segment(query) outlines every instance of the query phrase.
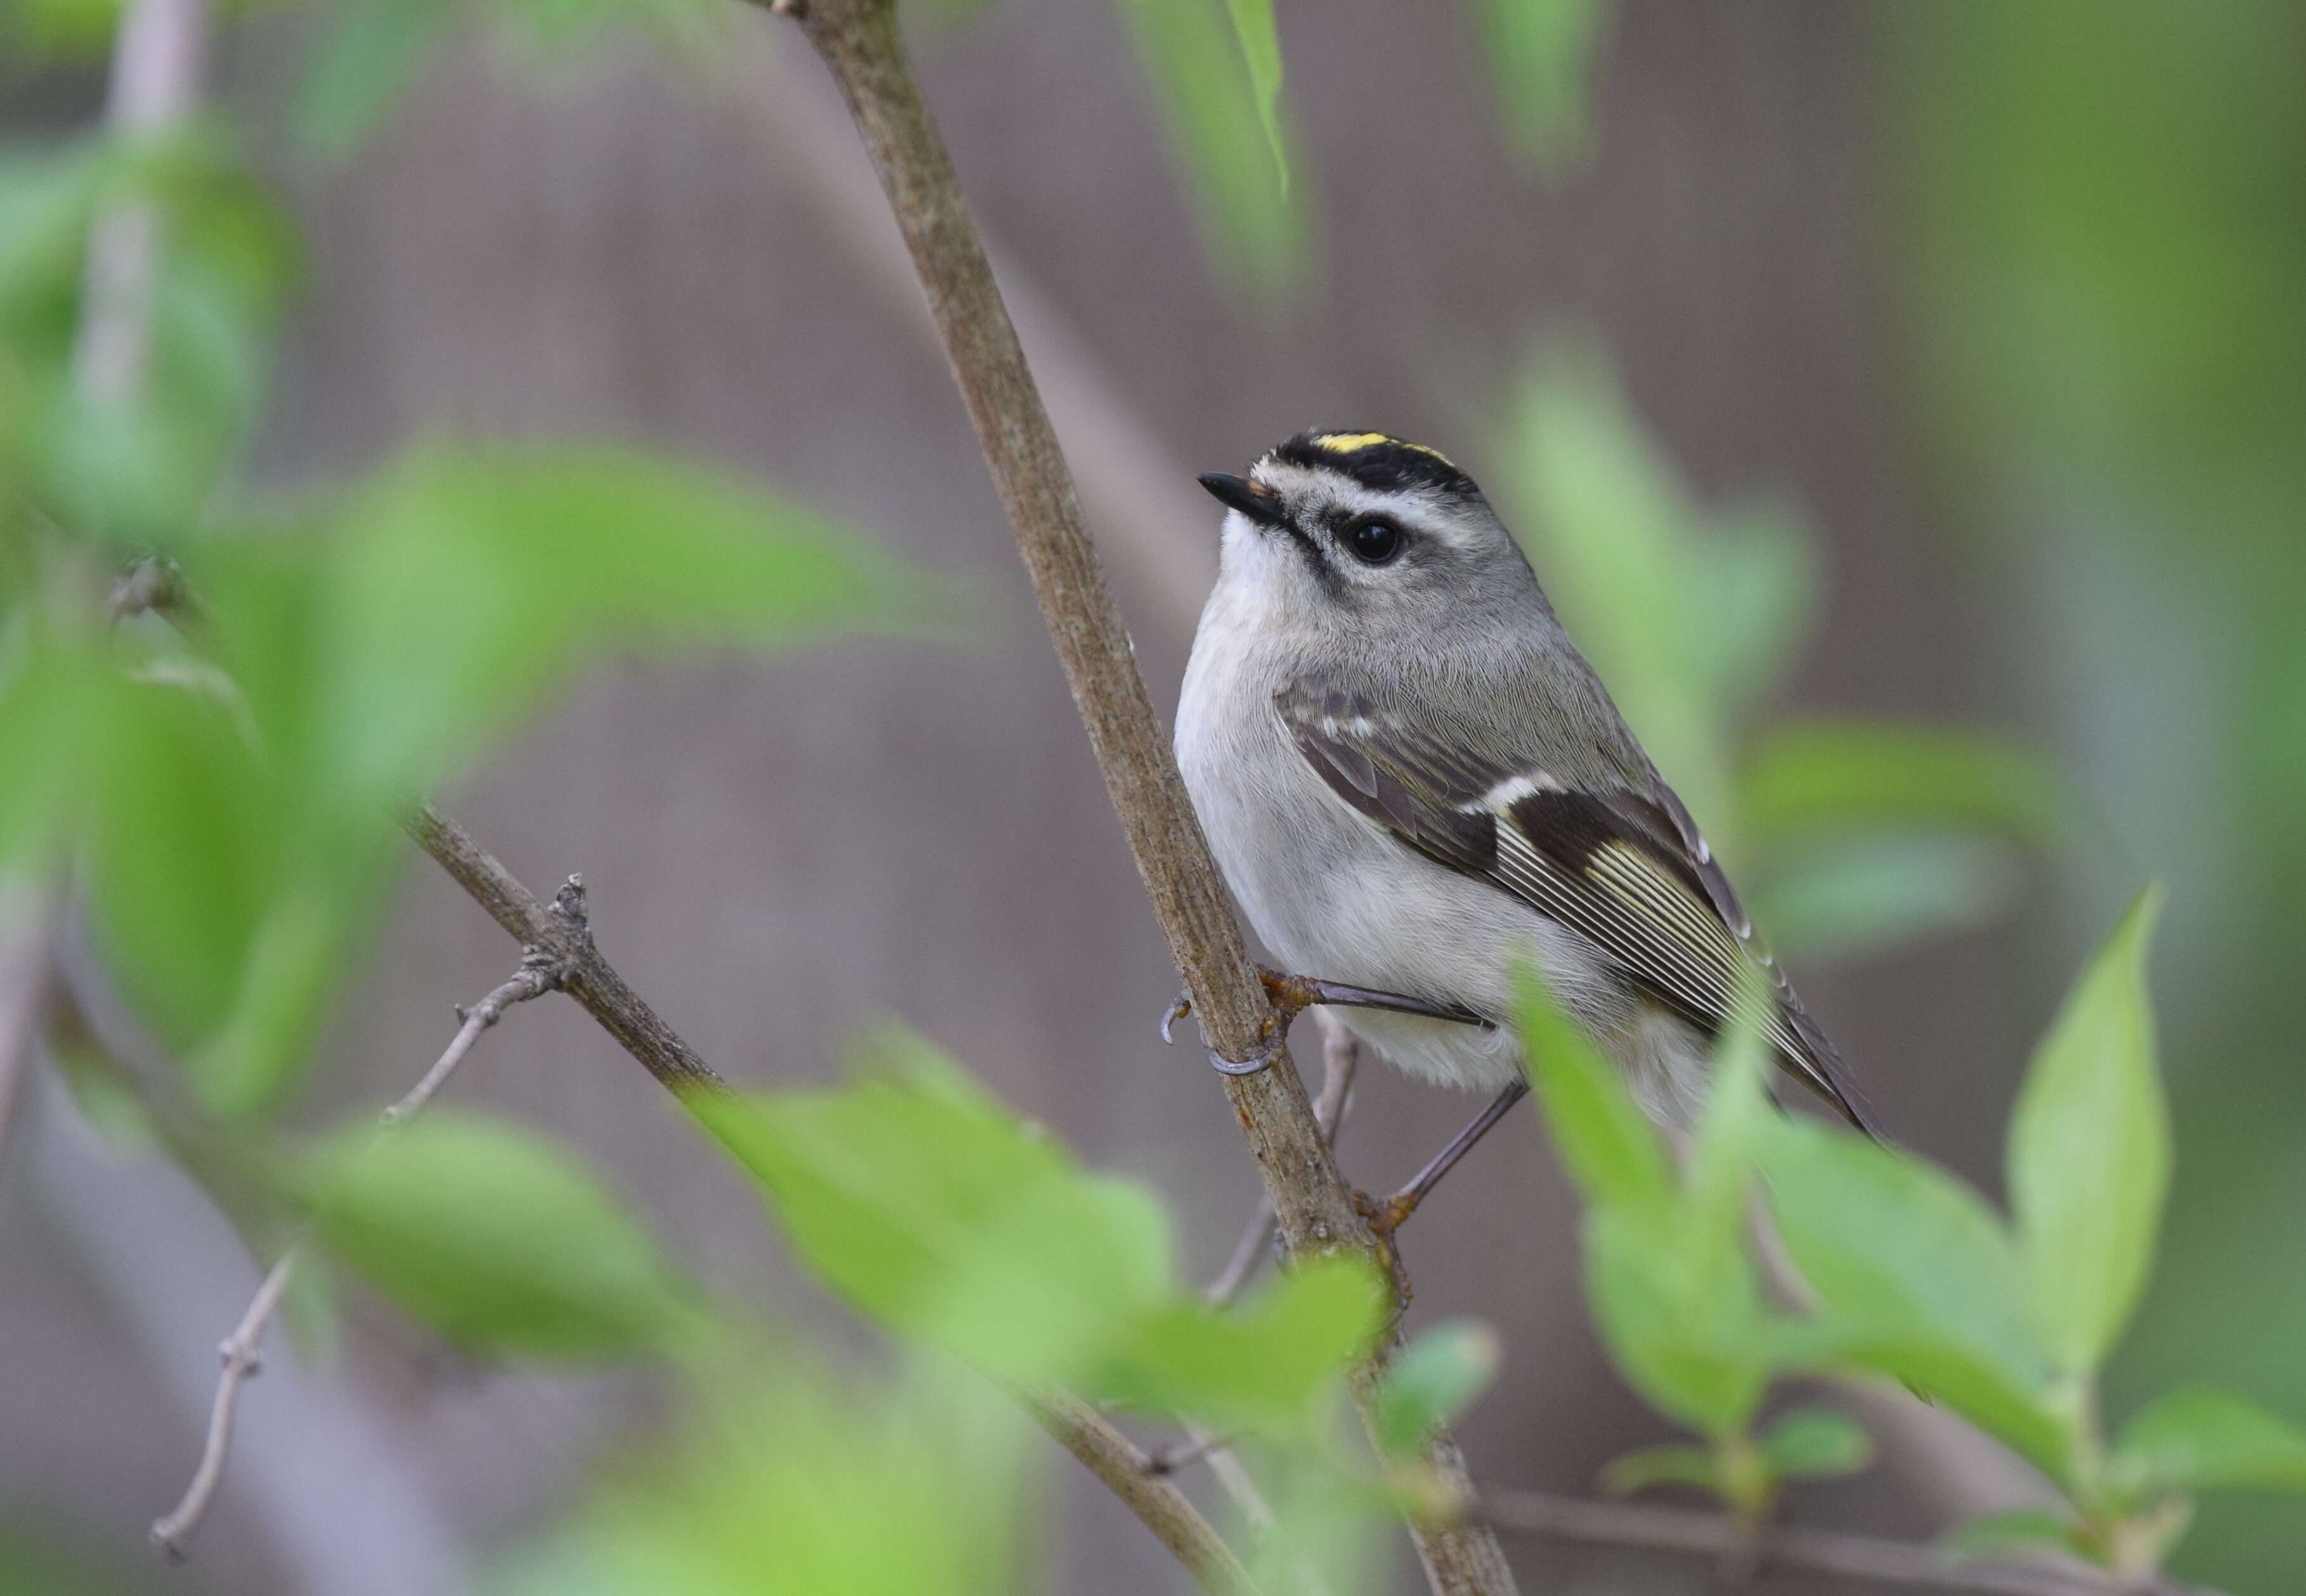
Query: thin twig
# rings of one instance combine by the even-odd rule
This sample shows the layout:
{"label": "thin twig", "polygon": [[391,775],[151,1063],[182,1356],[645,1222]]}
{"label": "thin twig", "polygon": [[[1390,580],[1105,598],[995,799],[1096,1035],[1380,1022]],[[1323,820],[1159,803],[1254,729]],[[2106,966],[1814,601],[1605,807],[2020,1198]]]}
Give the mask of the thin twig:
{"label": "thin twig", "polygon": [[1023,1401],[1038,1421],[1148,1526],[1205,1591],[1239,1592],[1252,1587],[1249,1575],[1234,1552],[1187,1498],[1155,1470],[1150,1456],[1080,1399],[1065,1393],[1045,1391],[1024,1394]]}
{"label": "thin twig", "polygon": [[[75,382],[81,397],[101,408],[122,410],[132,403],[143,387],[161,245],[159,212],[147,201],[109,206],[94,219],[86,252],[82,312],[74,346]],[[115,136],[149,136],[186,119],[197,100],[203,74],[209,22],[207,0],[136,0],[122,16],[112,59],[105,121]]]}
{"label": "thin twig", "polygon": [[1824,1574],[1923,1590],[2004,1596],[2215,1596],[2164,1583],[2130,1584],[2080,1565],[2018,1565],[2006,1562],[1954,1561],[1938,1549],[1889,1540],[1811,1529],[1768,1528],[1755,1537],[1747,1526],[1724,1515],[1639,1503],[1602,1501],[1526,1491],[1484,1491],[1478,1499],[1480,1515],[1501,1530],[1567,1540],[1718,1558],[1751,1558],[1748,1567]]}
{"label": "thin twig", "polygon": [[[559,903],[549,909],[457,824],[425,805],[406,821],[412,837],[509,934],[525,943],[545,948],[563,961],[562,986],[660,1083],[682,1101],[728,1089],[724,1081],[634,993],[595,947],[587,925],[569,926]],[[1211,1596],[1233,1596],[1248,1586],[1240,1564],[1217,1532],[1174,1484],[1141,1472],[1142,1450],[1078,1398],[1060,1391],[1020,1395],[1038,1423],[1094,1473],[1173,1553]],[[564,903],[574,888],[582,914],[581,881],[573,875],[561,891]]]}
{"label": "thin twig", "polygon": [[[181,1561],[188,1555],[189,1544],[215,1497],[228,1460],[241,1388],[260,1370],[261,1341],[282,1301],[298,1256],[299,1243],[292,1239],[265,1276],[239,1324],[220,1345],[221,1370],[201,1459],[178,1506],[151,1524],[150,1540],[171,1560]],[[516,974],[468,1009],[458,1009],[459,1028],[445,1050],[409,1092],[382,1112],[380,1125],[387,1131],[423,1110],[462,1064],[483,1032],[496,1025],[510,1005],[536,998],[560,985],[562,967],[551,952],[531,946]],[[573,909],[559,910],[583,930],[582,883],[572,876]]]}
{"label": "thin twig", "polygon": [[[1350,1103],[1350,1092],[1362,1056],[1359,1040],[1335,1017],[1324,1010],[1315,1011],[1323,1032],[1324,1083],[1313,1108],[1328,1145],[1334,1148]],[[1269,1193],[1261,1193],[1256,1209],[1224,1268],[1205,1291],[1206,1299],[1213,1305],[1225,1308],[1235,1301],[1271,1252],[1277,1217]]]}
{"label": "thin twig", "polygon": [[[574,918],[538,901],[508,870],[458,826],[428,805],[420,805],[403,823],[411,835],[516,941],[550,952],[563,969],[562,986],[661,1083],[676,1093],[722,1085],[719,1077],[629,986],[597,950],[580,913]],[[566,900],[573,887],[581,907],[582,883],[573,876],[560,895]]]}
{"label": "thin twig", "polygon": [[222,1367],[199,1464],[177,1506],[150,1525],[150,1540],[171,1561],[183,1561],[188,1555],[190,1540],[212,1502],[228,1460],[240,1393],[247,1379],[260,1370],[260,1341],[284,1295],[297,1256],[292,1242],[269,1270],[238,1325],[218,1347]]}
{"label": "thin twig", "polygon": [[[1151,1454],[1147,1467],[1156,1474],[1169,1475],[1207,1458],[1215,1476],[1249,1523],[1260,1529],[1271,1527],[1271,1509],[1230,1448],[1232,1438],[1198,1426],[1186,1426],[1186,1440]],[[1328,1011],[1316,1011],[1323,1038],[1324,1082],[1315,1104],[1316,1118],[1333,1148],[1350,1105],[1352,1088],[1362,1058],[1359,1039]],[[1269,1194],[1263,1196],[1225,1269],[1206,1290],[1205,1299],[1220,1310],[1234,1302],[1271,1251],[1276,1220]]]}
{"label": "thin twig", "polygon": [[[807,0],[797,21],[841,90],[907,246],[1106,783],[1204,1036],[1216,1055],[1232,1063],[1270,1060],[1263,1069],[1224,1080],[1275,1207],[1278,1231],[1293,1255],[1352,1250],[1377,1259],[1376,1243],[1335,1163],[1246,949],[1089,539],[1071,476],[970,218],[947,151],[910,72],[893,0]],[[1498,1596],[1515,1588],[1499,1544],[1484,1524],[1409,1526],[1436,1596]],[[1438,1431],[1425,1448],[1425,1465],[1444,1487],[1471,1488],[1453,1438]],[[1350,1377],[1354,1397],[1370,1411],[1392,1333]]]}

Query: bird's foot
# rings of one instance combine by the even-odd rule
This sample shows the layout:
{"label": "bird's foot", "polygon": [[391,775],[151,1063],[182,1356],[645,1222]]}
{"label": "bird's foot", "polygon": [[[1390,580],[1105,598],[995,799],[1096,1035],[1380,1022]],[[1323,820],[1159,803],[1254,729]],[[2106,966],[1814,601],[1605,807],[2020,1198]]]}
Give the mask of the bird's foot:
{"label": "bird's foot", "polygon": [[[1211,1064],[1222,1073],[1238,1076],[1255,1074],[1268,1067],[1285,1038],[1290,1023],[1308,1007],[1318,1005],[1360,1007],[1411,1014],[1489,1028],[1491,1022],[1467,1010],[1402,994],[1277,971],[1260,965],[1256,968],[1272,1010],[1263,1038],[1243,1061],[1226,1060],[1210,1049]],[[1174,1024],[1193,1013],[1192,997],[1183,991],[1163,1015],[1159,1032],[1165,1044],[1174,1044]]]}

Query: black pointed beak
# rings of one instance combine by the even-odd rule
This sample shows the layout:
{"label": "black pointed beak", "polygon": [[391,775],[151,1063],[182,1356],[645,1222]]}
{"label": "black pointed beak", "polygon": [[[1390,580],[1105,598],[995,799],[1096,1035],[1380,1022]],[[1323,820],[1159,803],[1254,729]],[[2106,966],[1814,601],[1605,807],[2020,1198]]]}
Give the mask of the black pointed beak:
{"label": "black pointed beak", "polygon": [[1247,516],[1252,522],[1265,525],[1277,525],[1283,518],[1279,499],[1268,490],[1239,475],[1212,473],[1200,474],[1197,480],[1219,502]]}

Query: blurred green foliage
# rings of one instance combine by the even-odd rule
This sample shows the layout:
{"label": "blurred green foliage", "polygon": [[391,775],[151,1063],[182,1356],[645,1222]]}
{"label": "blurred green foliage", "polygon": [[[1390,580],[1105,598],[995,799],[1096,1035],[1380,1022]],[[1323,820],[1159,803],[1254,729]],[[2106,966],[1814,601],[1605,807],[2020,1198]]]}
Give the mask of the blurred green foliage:
{"label": "blurred green foliage", "polygon": [[1587,100],[1594,58],[1605,42],[1613,8],[1610,0],[1474,0],[1486,55],[1494,77],[1501,117],[1516,149],[1542,169],[1556,169],[1583,152],[1588,133]]}
{"label": "blurred green foliage", "polygon": [[[87,620],[14,627],[11,671],[0,679],[0,717],[30,753],[0,772],[0,858],[74,841],[65,819],[84,822],[82,860],[97,932],[127,996],[187,1062],[202,1102],[216,1113],[242,1116],[277,1105],[307,1061],[311,1037],[374,918],[400,808],[465,761],[594,650],[799,641],[840,629],[951,627],[952,602],[931,600],[923,580],[800,507],[684,463],[596,448],[412,457],[348,494],[234,527],[186,526],[172,541],[201,607],[199,645],[158,624],[109,636]],[[68,568],[67,545],[36,535],[34,551]]]}
{"label": "blurred green foliage", "polygon": [[637,38],[675,68],[700,75],[732,29],[745,24],[742,11],[727,0],[485,0],[480,4],[456,4],[453,0],[324,0],[325,30],[299,84],[290,125],[304,148],[325,160],[342,160],[375,130],[437,51],[460,30],[483,29],[512,55],[534,66],[563,66],[583,60],[599,45],[619,38]]}
{"label": "blurred green foliage", "polygon": [[[2014,1227],[1945,1172],[1840,1127],[1763,1113],[1761,1047],[1748,1036],[1726,1041],[1680,1177],[1622,1078],[1524,973],[1521,1031],[1549,1126],[1584,1199],[1589,1300],[1605,1343],[1627,1378],[1658,1409],[1704,1436],[1704,1446],[1652,1447],[1618,1460],[1604,1475],[1612,1489],[1672,1482],[1709,1489],[1748,1519],[1767,1514],[1783,1480],[1862,1467],[1869,1452],[1862,1432],[1837,1413],[1798,1410],[1756,1436],[1752,1424],[1773,1380],[1832,1370],[1890,1376],[1939,1401],[2040,1469],[2067,1497],[2068,1509],[1969,1526],[1954,1545],[1976,1552],[2044,1541],[2132,1579],[2151,1574],[2191,1519],[2194,1491],[2235,1486],[2306,1492],[2306,1432],[2226,1393],[2192,1387],[2148,1407],[2108,1446],[2099,1428],[2098,1374],[2127,1324],[2153,1255],[2170,1154],[2146,991],[2145,952],[2157,900],[2140,898],[2078,984],[2030,1066],[2010,1133]],[[1814,1304],[1798,1316],[1767,1305],[1751,1253],[1747,1211],[1756,1183]]]}
{"label": "blurred green foliage", "polygon": [[846,1090],[700,1100],[698,1113],[756,1180],[810,1268],[867,1314],[949,1350],[986,1371],[1019,1382],[1062,1381],[1100,1401],[1190,1416],[1223,1429],[1298,1431],[1325,1418],[1344,1370],[1376,1335],[1383,1294],[1358,1259],[1310,1263],[1236,1311],[1217,1313],[1178,1279],[1167,1215],[1154,1194],[1133,1183],[1087,1175],[1061,1148],[986,1098],[952,1063],[910,1033],[888,1033],[858,1062],[861,1078]]}
{"label": "blurred green foliage", "polygon": [[673,1344],[698,1310],[638,1222],[569,1155],[524,1128],[450,1108],[386,1128],[351,1127],[299,1157],[286,1181],[310,1205],[317,1234],[337,1255],[406,1308],[461,1344],[493,1353],[555,1360],[624,1356]]}
{"label": "blurred green foliage", "polygon": [[1627,1381],[1653,1406],[1704,1438],[1704,1447],[1650,1447],[1617,1460],[1603,1475],[1609,1488],[1625,1491],[1663,1481],[1695,1486],[1715,1494],[1748,1523],[1767,1517],[1785,1479],[1861,1467],[1868,1448],[1844,1421],[1810,1415],[1755,1437],[1755,1420],[1773,1381],[1825,1369],[1841,1353],[1834,1335],[1770,1304],[1745,1241],[1757,1144],[1768,1123],[1762,1044],[1748,1033],[1722,1047],[1704,1110],[1680,1169],[1616,1066],[1603,1058],[1587,1034],[1557,1010],[1531,969],[1517,972],[1521,1034],[1545,1119],[1584,1201],[1587,1296],[1607,1349]]}
{"label": "blurred green foliage", "polygon": [[1556,334],[1531,361],[1497,449],[1505,467],[1496,494],[1567,622],[1651,753],[1737,874],[1759,926],[1779,949],[1805,958],[1879,952],[1905,941],[1986,923],[2006,908],[2026,867],[2020,848],[2048,854],[2066,843],[2083,810],[2057,775],[2026,750],[1973,731],[1885,722],[1763,721],[1761,712],[1800,653],[1822,587],[1817,538],[1790,507],[1758,500],[1712,511],[1695,503],[1670,461],[1630,411],[1603,353],[1589,339]]}
{"label": "blurred green foliage", "polygon": [[[2298,1117],[2295,960],[2306,894],[2306,107],[2294,69],[2306,50],[2306,13],[2283,0],[2183,7],[2114,0],[2089,10],[1977,4],[1880,8],[1886,121],[1903,195],[1894,243],[1909,278],[1924,422],[1954,525],[1967,530],[1987,590],[2007,594],[2003,675],[2032,691],[2037,719],[2105,807],[2111,845],[2070,860],[2071,900],[2096,903],[2140,863],[2173,883],[2162,962],[2179,1157],[2160,1269],[2110,1387],[2134,1395],[2214,1367],[2240,1387],[2293,1412],[2306,1407],[2306,1273],[2296,1268],[2294,1239],[2306,1221],[2306,1128]],[[2306,1552],[2306,1523],[2291,1504],[2209,1502],[2178,1564],[2185,1575],[2243,1590],[2288,1589]]]}
{"label": "blurred green foliage", "polygon": [[1252,291],[1272,298],[1298,279],[1305,257],[1310,183],[1299,162],[1299,180],[1292,185],[1289,134],[1279,107],[1280,63],[1271,35],[1271,7],[1256,0],[1115,0],[1178,163],[1185,173],[1206,248],[1224,272]]}
{"label": "blurred green foliage", "polygon": [[[961,613],[948,589],[781,495],[684,461],[595,444],[492,450],[430,447],[289,506],[250,503],[236,470],[269,392],[272,332],[295,277],[294,231],[230,134],[201,125],[156,140],[13,150],[0,158],[0,877],[72,877],[110,974],[185,1075],[142,1114],[247,1165],[334,1259],[458,1342],[513,1360],[660,1359],[682,1376],[692,1415],[665,1459],[628,1472],[502,1570],[507,1592],[1008,1592],[1031,1583],[1032,1479],[1021,1421],[995,1387],[1068,1384],[1105,1403],[1238,1436],[1277,1511],[1250,1549],[1260,1578],[1370,1589],[1385,1510],[1449,1511],[1415,1474],[1416,1443],[1479,1397],[1500,1357],[1494,1330],[1448,1323],[1416,1337],[1383,1377],[1370,1451],[1339,1429],[1344,1378],[1382,1321],[1382,1292],[1358,1261],[1311,1261],[1236,1308],[1212,1309],[1178,1276],[1167,1211],[1142,1187],[1091,1174],[917,1037],[883,1036],[845,1087],[697,1103],[811,1275],[901,1342],[882,1377],[835,1373],[789,1341],[764,1357],[575,1157],[521,1128],[456,1114],[290,1147],[276,1128],[396,873],[394,820],[604,652],[950,633]],[[2199,740],[2217,759],[2152,758],[2122,823],[2143,838],[2216,810],[2238,837],[2209,908],[2185,905],[2192,1011],[2287,1062],[2288,974],[2236,953],[2293,921],[2306,860],[2293,822],[2306,785],[2306,651],[2292,624],[2306,587],[2295,531],[2306,405],[2301,225],[2295,16],[2245,5],[2225,29],[2132,4],[2078,64],[2051,13],[1948,6],[1899,23],[1928,158],[1916,189],[1942,431],[1981,499],[2119,522],[2131,541],[2052,593],[2114,706],[2154,660],[2115,660],[2093,593],[2153,593],[2200,626],[2242,716]],[[2145,981],[2153,901],[2141,900],[2083,977],[2031,1064],[2009,1136],[2011,1220],[1934,1165],[1831,1128],[1771,1116],[1755,1038],[1730,1037],[1686,1158],[1677,1159],[1589,1042],[1525,982],[1521,1020],[1546,1118],[1581,1195],[1590,1304],[1615,1362],[1641,1395],[1700,1438],[1620,1457],[1606,1485],[1695,1484],[1758,1521],[1788,1481],[1862,1468],[1870,1443],[1835,1410],[1764,1411],[1779,1381],[1829,1370],[1906,1380],[2037,1465],[2065,1493],[2061,1508],[1969,1525],[1952,1542],[1973,1550],[2048,1543],[2127,1573],[2156,1567],[2207,1490],[2306,1491],[2306,1433],[2241,1395],[2187,1383],[2102,1433],[2100,1384],[2153,1268],[2174,1154]],[[1564,610],[1784,943],[1868,951],[1995,912],[2025,850],[2070,858],[2078,804],[2042,761],[1965,731],[1851,723],[1758,724],[1805,635],[1819,587],[1815,539],[1783,506],[1698,507],[1591,350],[1557,343],[1511,400],[1502,491]],[[1270,0],[1117,0],[1217,260],[1267,293],[1303,269],[1314,184],[1293,144]],[[453,27],[484,26],[532,59],[566,58],[613,28],[703,60],[736,12],[722,0],[346,0],[330,7],[293,116],[308,149],[349,154]],[[1542,164],[1576,152],[1602,0],[1482,0],[1476,12],[1510,137]],[[149,218],[162,241],[133,380],[99,393],[83,370],[89,239],[125,215]],[[2224,1317],[2174,1317],[2162,1361],[2221,1368],[2203,1349],[2240,1324],[2231,1247],[2201,1246],[2181,1185],[2177,1266]],[[11,24],[35,50],[85,50],[112,26],[109,0],[35,0]],[[1815,1303],[1774,1302],[1750,1250],[1748,1213],[1762,1191]],[[135,561],[167,574],[172,614],[107,621],[104,593]],[[2247,1568],[2248,1543],[2223,1537],[2210,1561]],[[1979,294],[1978,259],[2016,263]]]}
{"label": "blurred green foliage", "polygon": [[[30,507],[83,534],[124,547],[154,541],[197,514],[246,438],[267,393],[270,330],[293,276],[295,250],[290,225],[221,129],[201,125],[141,139],[96,138],[53,148],[15,148],[0,154],[0,504]],[[131,390],[116,396],[92,393],[78,356],[84,307],[84,244],[100,216],[147,215],[169,241],[158,255],[136,346],[143,351]]]}
{"label": "blurred green foliage", "polygon": [[916,1360],[894,1380],[852,1383],[781,1347],[713,1366],[693,1394],[683,1441],[669,1456],[630,1466],[545,1539],[508,1559],[493,1588],[513,1596],[910,1596],[931,1591],[959,1596],[1004,1596],[1036,1584],[1027,1569],[1038,1471],[1027,1464],[1031,1439],[1014,1405],[962,1371],[932,1360]]}

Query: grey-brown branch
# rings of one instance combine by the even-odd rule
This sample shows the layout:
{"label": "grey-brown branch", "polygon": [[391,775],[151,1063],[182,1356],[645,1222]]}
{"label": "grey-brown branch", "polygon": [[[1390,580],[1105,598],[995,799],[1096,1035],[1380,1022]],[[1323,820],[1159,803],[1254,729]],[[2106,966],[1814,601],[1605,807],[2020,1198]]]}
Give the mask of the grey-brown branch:
{"label": "grey-brown branch", "polygon": [[696,1052],[637,995],[594,947],[588,924],[570,921],[540,901],[464,830],[427,804],[418,806],[403,823],[413,839],[515,940],[551,954],[564,970],[560,986],[592,1014],[598,1023],[662,1084],[677,1092],[723,1084]]}
{"label": "grey-brown branch", "polygon": [[[1098,568],[1071,476],[960,191],[948,152],[912,77],[893,0],[807,0],[787,5],[841,90],[906,244],[1118,816],[1205,1037],[1217,1056],[1238,1063],[1272,1046],[1273,1067],[1224,1082],[1274,1203],[1278,1230],[1293,1256],[1351,1249],[1376,1258],[1375,1242],[1335,1164],[1255,972]],[[1431,1585],[1439,1596],[1502,1596],[1515,1588],[1500,1547],[1486,1525],[1411,1526]],[[1432,1438],[1425,1462],[1446,1485],[1467,1485],[1463,1459],[1446,1431]],[[1355,1395],[1367,1405],[1380,1371],[1382,1353],[1354,1373]]]}
{"label": "grey-brown branch", "polygon": [[[220,1484],[229,1455],[241,1389],[260,1370],[262,1340],[282,1301],[295,1268],[299,1243],[292,1240],[268,1272],[240,1321],[219,1346],[221,1370],[199,1464],[178,1506],[151,1524],[150,1540],[170,1560],[182,1560]],[[560,983],[562,966],[551,952],[531,944],[516,973],[469,1008],[457,1010],[459,1028],[446,1049],[409,1091],[383,1112],[380,1126],[387,1131],[421,1111],[462,1064],[483,1033],[495,1025],[511,1005],[538,997]],[[551,914],[582,930],[584,912],[582,882],[572,876]]]}
{"label": "grey-brown branch", "polygon": [[[426,804],[413,813],[405,824],[414,840],[512,936],[560,961],[560,987],[579,1000],[607,1033],[679,1100],[728,1089],[722,1079],[629,987],[598,950],[582,912],[581,883],[572,875],[560,903],[547,907],[458,825]],[[1078,1459],[1146,1525],[1209,1596],[1237,1596],[1251,1587],[1238,1557],[1181,1490],[1148,1470],[1145,1452],[1078,1398],[1059,1390],[1020,1394],[1037,1422]],[[571,887],[577,892],[578,918],[572,926],[562,910]]]}

